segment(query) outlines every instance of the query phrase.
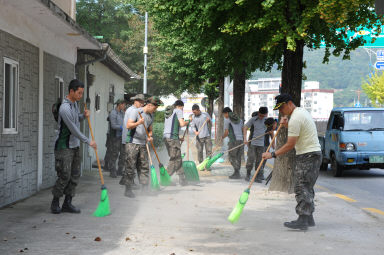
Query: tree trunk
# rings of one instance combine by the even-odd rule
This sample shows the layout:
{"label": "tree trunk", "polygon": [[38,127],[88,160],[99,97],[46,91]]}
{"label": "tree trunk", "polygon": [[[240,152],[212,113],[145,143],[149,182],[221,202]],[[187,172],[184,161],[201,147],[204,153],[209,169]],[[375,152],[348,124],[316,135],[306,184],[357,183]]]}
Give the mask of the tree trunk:
{"label": "tree trunk", "polygon": [[215,116],[216,126],[216,138],[215,142],[216,146],[222,146],[222,137],[224,133],[224,118],[222,114],[222,111],[224,107],[224,78],[220,78],[219,81],[219,96],[217,100],[218,108],[218,116]]}
{"label": "tree trunk", "polygon": [[[287,49],[284,50],[284,58],[282,74],[282,88],[281,92],[290,94],[293,98],[295,105],[300,107],[302,79],[303,57],[304,41],[296,41],[296,51],[291,51]],[[284,155],[280,156],[275,159],[271,184],[268,190],[275,191],[279,191],[291,193],[293,192],[294,184],[293,175],[295,164],[295,151],[293,150]],[[282,128],[277,137],[277,148],[279,148],[285,144],[287,140],[287,128]]]}
{"label": "tree trunk", "polygon": [[244,110],[245,90],[245,79],[246,81],[245,69],[241,70],[236,70],[234,74],[233,87],[233,112],[237,114],[240,118],[240,119],[244,120]]}
{"label": "tree trunk", "polygon": [[208,103],[207,112],[212,118],[213,112],[214,102],[214,98],[212,97],[208,97]]}

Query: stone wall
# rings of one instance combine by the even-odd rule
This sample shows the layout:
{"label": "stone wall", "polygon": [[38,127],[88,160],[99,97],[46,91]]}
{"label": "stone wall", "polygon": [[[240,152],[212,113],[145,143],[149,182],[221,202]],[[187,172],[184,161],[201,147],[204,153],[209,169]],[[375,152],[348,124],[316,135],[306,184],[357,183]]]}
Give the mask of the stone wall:
{"label": "stone wall", "polygon": [[[38,77],[39,69],[38,56],[39,52],[38,48],[28,43],[5,32],[0,30],[0,115],[0,207],[29,196],[35,193],[37,189],[37,173],[38,129]],[[12,59],[18,62],[19,66],[19,90],[18,113],[18,130],[17,134],[3,134],[3,122],[4,64],[4,57]]]}

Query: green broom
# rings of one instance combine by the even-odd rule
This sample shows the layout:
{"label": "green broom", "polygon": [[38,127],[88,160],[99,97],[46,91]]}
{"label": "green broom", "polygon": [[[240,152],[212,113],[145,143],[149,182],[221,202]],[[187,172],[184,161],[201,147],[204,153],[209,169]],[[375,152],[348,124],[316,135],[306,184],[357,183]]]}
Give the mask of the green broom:
{"label": "green broom", "polygon": [[221,156],[223,156],[224,153],[222,152],[220,153],[219,153],[211,158],[209,160],[205,166],[205,169],[208,170],[209,170],[213,163],[217,161]]}
{"label": "green broom", "polygon": [[208,157],[204,160],[204,161],[197,166],[197,170],[202,171],[206,168],[205,167],[210,159],[212,158]]}
{"label": "green broom", "polygon": [[159,182],[157,176],[156,170],[153,164],[151,156],[148,145],[148,143],[146,143],[146,147],[147,151],[151,166],[150,165],[151,173],[151,188],[154,190],[159,190],[160,188]]}
{"label": "green broom", "polygon": [[[232,223],[236,223],[239,219],[242,212],[247,201],[249,196],[250,190],[259,171],[264,162],[264,159],[262,159],[249,184],[247,190],[246,188],[240,197],[239,200],[237,204],[228,217],[228,220]],[[280,124],[271,142],[266,151],[268,152],[280,130],[282,126],[281,124]]]}
{"label": "green broom", "polygon": [[[171,185],[171,178],[168,173],[167,171],[161,162],[159,158],[156,150],[152,141],[152,139],[150,142],[152,147],[154,151],[159,164],[160,172],[160,185],[164,186],[168,186]],[[147,129],[145,123],[143,123],[144,128],[148,137],[150,137]],[[143,118],[140,112],[138,112],[141,118]]]}
{"label": "green broom", "polygon": [[186,179],[186,180],[191,181],[200,181],[197,169],[194,161],[189,161],[189,126],[187,126],[187,151],[186,153],[187,157],[187,161],[183,161],[182,165]]}
{"label": "green broom", "polygon": [[[96,210],[94,211],[93,216],[98,217],[103,217],[108,215],[111,214],[108,193],[106,186],[104,184],[104,179],[102,174],[101,167],[97,151],[97,149],[93,149],[95,150],[96,160],[97,158],[98,169],[101,181],[101,192],[100,201],[98,206]],[[95,140],[94,137],[89,117],[87,117],[88,123],[92,138],[93,142]],[[86,104],[85,106],[85,110],[87,110]]]}

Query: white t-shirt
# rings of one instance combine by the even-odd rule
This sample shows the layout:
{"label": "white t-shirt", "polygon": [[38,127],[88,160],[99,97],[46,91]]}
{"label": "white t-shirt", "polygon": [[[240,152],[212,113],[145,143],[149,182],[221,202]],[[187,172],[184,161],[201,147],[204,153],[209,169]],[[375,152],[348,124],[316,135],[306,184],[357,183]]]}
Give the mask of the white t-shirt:
{"label": "white t-shirt", "polygon": [[305,108],[297,107],[294,110],[288,123],[288,137],[298,137],[295,147],[296,151],[296,155],[298,155],[310,152],[321,151],[320,143],[319,143],[317,131],[315,124],[309,112],[304,109]]}

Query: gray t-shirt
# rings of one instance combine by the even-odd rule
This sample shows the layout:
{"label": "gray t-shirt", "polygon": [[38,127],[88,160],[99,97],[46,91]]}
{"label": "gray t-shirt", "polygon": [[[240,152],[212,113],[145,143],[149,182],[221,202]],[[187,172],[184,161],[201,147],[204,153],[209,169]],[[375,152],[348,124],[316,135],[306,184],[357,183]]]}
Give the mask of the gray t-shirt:
{"label": "gray t-shirt", "polygon": [[[193,115],[191,125],[192,130],[195,131],[199,131],[199,138],[211,137],[209,136],[211,136],[210,127],[209,129],[210,123],[206,123],[204,122],[206,121],[207,117],[211,120],[211,119],[208,113],[202,113],[198,116]],[[205,125],[202,129],[203,130],[200,130],[201,126],[205,123]]]}
{"label": "gray t-shirt", "polygon": [[127,126],[128,116],[129,116],[131,111],[136,110],[141,108],[137,108],[133,105],[129,107],[125,112],[123,124],[122,137],[122,143],[125,144],[126,144],[126,140],[128,131]]}
{"label": "gray t-shirt", "polygon": [[258,139],[252,141],[251,144],[251,145],[258,146],[264,146],[264,136],[261,136],[262,135],[266,132],[266,127],[264,123],[265,119],[260,119],[258,118],[260,117],[256,116],[252,118],[244,125],[247,126],[249,128],[251,128],[253,124],[254,128],[252,139],[257,137],[260,136]]}
{"label": "gray t-shirt", "polygon": [[243,141],[243,122],[241,119],[238,124],[233,123],[229,118],[224,118],[224,130],[229,130],[229,134],[228,136],[231,142],[236,140],[239,141]]}
{"label": "gray t-shirt", "polygon": [[[145,144],[147,139],[147,135],[143,124],[138,126],[132,129],[128,129],[126,138],[125,142],[127,143],[131,143],[144,145]],[[127,121],[130,120],[134,120],[135,122],[140,119],[140,118],[139,111],[144,119],[144,122],[147,129],[152,125],[153,119],[152,115],[150,114],[145,113],[142,108],[132,108],[134,109],[130,110],[127,116]]]}
{"label": "gray t-shirt", "polygon": [[175,139],[179,139],[179,130],[180,128],[179,119],[183,118],[183,111],[180,109],[175,108],[172,115],[170,117],[166,118],[165,117],[164,128],[164,133],[163,137],[166,138]]}

